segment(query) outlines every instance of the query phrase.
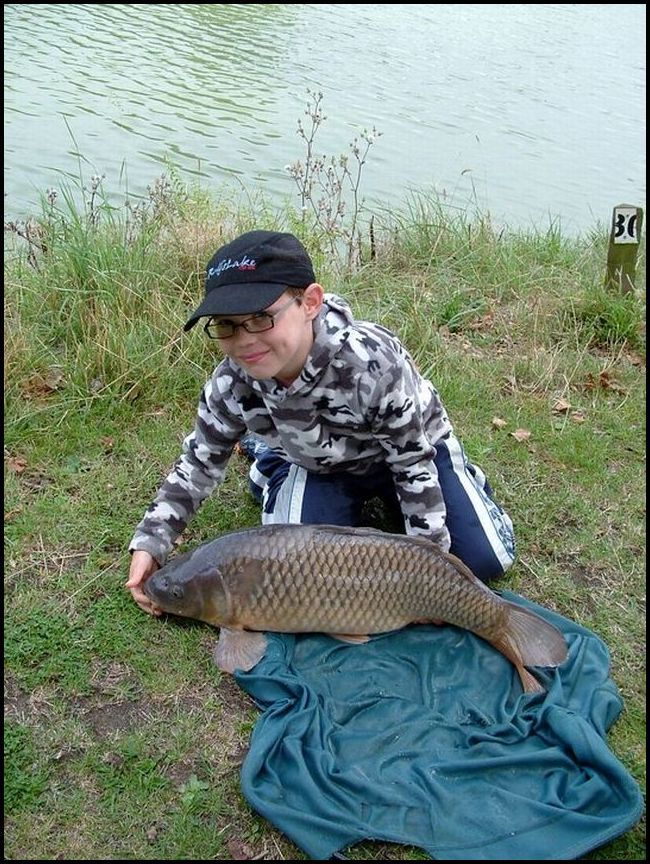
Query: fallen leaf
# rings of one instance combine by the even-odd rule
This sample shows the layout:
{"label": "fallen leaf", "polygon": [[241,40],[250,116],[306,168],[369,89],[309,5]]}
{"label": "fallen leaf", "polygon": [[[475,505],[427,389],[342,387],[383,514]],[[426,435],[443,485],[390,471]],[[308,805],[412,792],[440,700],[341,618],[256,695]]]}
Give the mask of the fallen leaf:
{"label": "fallen leaf", "polygon": [[586,415],[585,415],[584,411],[578,410],[571,413],[570,418],[573,422],[578,423],[584,423],[586,419]]}
{"label": "fallen leaf", "polygon": [[592,373],[588,373],[583,389],[590,390],[598,389],[609,390],[616,393],[623,394],[627,393],[626,389],[616,382],[611,376],[608,370],[602,370],[597,377]]}
{"label": "fallen leaf", "polygon": [[528,440],[531,436],[532,432],[526,429],[520,428],[508,434],[510,434],[513,437],[518,441],[524,441]]}
{"label": "fallen leaf", "polygon": [[17,456],[18,457],[9,457],[7,460],[7,467],[11,470],[18,474],[23,473],[27,466],[27,461],[25,458]]}
{"label": "fallen leaf", "polygon": [[507,421],[496,416],[492,418],[492,426],[497,429],[501,429],[507,426]]}
{"label": "fallen leaf", "polygon": [[553,405],[552,410],[553,413],[566,413],[571,409],[571,404],[567,400],[563,398],[559,398]]}
{"label": "fallen leaf", "polygon": [[46,396],[60,389],[64,382],[64,378],[62,370],[58,367],[52,367],[42,374],[37,372],[29,378],[25,384],[24,388],[24,392],[27,398]]}

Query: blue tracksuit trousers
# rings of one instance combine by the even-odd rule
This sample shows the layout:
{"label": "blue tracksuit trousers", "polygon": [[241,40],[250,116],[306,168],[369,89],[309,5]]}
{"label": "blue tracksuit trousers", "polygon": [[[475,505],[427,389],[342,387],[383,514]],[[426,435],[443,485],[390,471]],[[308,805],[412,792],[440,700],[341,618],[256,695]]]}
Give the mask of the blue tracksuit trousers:
{"label": "blue tracksuit trousers", "polygon": [[[364,503],[372,498],[381,498],[393,512],[399,513],[399,506],[390,471],[384,467],[364,477],[344,472],[325,474],[317,474],[287,462],[268,449],[263,442],[249,439],[245,446],[254,458],[250,471],[251,491],[263,505],[262,524],[281,523],[330,524],[346,526],[359,526]],[[461,559],[479,579],[487,581],[503,574],[515,560],[515,546],[512,521],[492,497],[492,491],[481,469],[467,461],[461,443],[452,435],[436,443],[435,463],[447,511],[447,525],[451,538],[451,552]]]}

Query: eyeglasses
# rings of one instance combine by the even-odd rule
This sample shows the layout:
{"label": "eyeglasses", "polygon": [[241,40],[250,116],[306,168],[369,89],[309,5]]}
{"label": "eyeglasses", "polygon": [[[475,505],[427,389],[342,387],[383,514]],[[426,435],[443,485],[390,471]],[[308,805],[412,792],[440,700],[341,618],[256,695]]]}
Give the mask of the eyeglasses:
{"label": "eyeglasses", "polygon": [[225,319],[210,318],[204,326],[204,330],[210,339],[228,339],[235,335],[237,329],[241,327],[248,333],[258,333],[272,329],[275,325],[275,319],[290,307],[294,301],[299,301],[299,297],[293,297],[274,312],[260,312],[238,323]]}

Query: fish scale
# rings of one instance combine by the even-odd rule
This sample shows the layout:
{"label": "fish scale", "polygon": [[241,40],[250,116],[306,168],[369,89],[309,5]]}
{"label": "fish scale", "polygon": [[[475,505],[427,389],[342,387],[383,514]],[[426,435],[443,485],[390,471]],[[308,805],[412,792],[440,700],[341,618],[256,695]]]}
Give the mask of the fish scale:
{"label": "fish scale", "polygon": [[144,591],[162,610],[197,619],[222,628],[217,654],[218,664],[228,671],[251,668],[263,656],[266,642],[261,632],[320,632],[359,637],[401,628],[411,623],[434,620],[460,626],[487,640],[515,664],[526,691],[544,689],[524,667],[532,665],[557,665],[566,658],[566,644],[561,632],[537,615],[499,597],[476,578],[462,562],[426,539],[337,526],[270,525],[227,534],[174,559],[145,582]]}
{"label": "fish scale", "polygon": [[[453,585],[443,592],[437,559],[432,562],[428,547],[411,555],[399,554],[403,543],[384,539],[380,534],[383,555],[377,556],[377,535],[373,533],[367,538],[336,536],[331,543],[320,544],[315,536],[307,536],[303,545],[288,552],[277,541],[269,543],[267,566],[264,577],[246,603],[263,618],[273,614],[288,626],[295,627],[296,599],[300,600],[300,628],[312,629],[315,625],[329,628],[351,623],[350,602],[355,601],[354,617],[356,622],[375,632],[389,629],[402,623],[393,620],[399,609],[417,615],[432,606],[447,619],[457,617],[464,604],[469,619],[485,624],[485,617],[472,592],[453,591]],[[465,593],[469,594],[469,602],[463,603]],[[265,550],[261,546],[259,555],[264,556]]]}

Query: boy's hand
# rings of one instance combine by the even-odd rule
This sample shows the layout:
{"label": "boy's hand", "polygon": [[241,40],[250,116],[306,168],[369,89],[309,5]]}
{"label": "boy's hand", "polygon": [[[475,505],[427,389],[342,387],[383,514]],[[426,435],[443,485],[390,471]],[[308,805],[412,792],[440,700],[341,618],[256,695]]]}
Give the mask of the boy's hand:
{"label": "boy's hand", "polygon": [[160,616],[163,610],[154,604],[144,593],[142,589],[143,584],[159,567],[158,563],[148,552],[141,550],[137,550],[132,555],[129,577],[125,587],[130,590],[135,601],[143,611],[155,616]]}

